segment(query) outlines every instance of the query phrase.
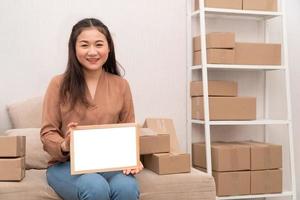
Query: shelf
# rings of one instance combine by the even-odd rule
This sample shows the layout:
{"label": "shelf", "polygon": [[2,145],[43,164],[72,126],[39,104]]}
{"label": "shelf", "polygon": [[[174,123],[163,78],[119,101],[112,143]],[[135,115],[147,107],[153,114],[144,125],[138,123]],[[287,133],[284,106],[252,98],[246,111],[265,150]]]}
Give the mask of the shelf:
{"label": "shelf", "polygon": [[[207,64],[207,69],[223,69],[240,70],[285,70],[286,68],[285,66],[277,65],[243,65],[225,64]],[[202,69],[202,65],[197,65],[190,68],[193,70]]]}
{"label": "shelf", "polygon": [[[280,12],[261,11],[249,10],[226,9],[218,8],[205,8],[205,16],[208,17],[228,18],[238,18],[260,20],[264,20],[273,18],[277,17],[282,16],[282,13]],[[200,11],[198,10],[191,13],[192,16],[198,16],[200,13]]]}
{"label": "shelf", "polygon": [[220,197],[216,197],[217,200],[227,200],[231,199],[229,200],[236,199],[249,199],[260,198],[277,197],[286,197],[293,196],[293,193],[290,191],[283,191],[285,192],[274,194],[266,194],[252,195],[248,195],[232,196]]}
{"label": "shelf", "polygon": [[[287,120],[252,120],[250,121],[208,121],[209,125],[282,125],[289,124],[289,121]],[[191,122],[191,123],[196,124],[204,124],[206,123],[202,120],[196,120],[192,119]]]}

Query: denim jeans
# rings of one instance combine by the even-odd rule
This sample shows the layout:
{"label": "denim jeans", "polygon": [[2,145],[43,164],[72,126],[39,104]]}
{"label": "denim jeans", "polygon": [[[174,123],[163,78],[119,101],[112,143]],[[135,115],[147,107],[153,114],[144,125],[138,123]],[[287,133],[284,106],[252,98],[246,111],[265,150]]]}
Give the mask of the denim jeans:
{"label": "denim jeans", "polygon": [[139,190],[137,182],[133,175],[124,175],[121,171],[111,172],[97,173],[77,175],[70,175],[70,161],[63,163],[58,163],[52,166],[47,169],[47,179],[48,183],[54,190],[59,196],[65,200],[135,200],[139,199]]}

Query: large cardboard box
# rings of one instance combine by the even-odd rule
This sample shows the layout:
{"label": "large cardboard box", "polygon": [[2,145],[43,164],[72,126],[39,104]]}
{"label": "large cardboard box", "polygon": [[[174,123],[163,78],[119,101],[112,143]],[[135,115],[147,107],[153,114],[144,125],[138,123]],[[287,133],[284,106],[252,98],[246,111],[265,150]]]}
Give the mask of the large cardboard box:
{"label": "large cardboard box", "polygon": [[[247,145],[231,143],[219,142],[215,142],[211,144],[211,154],[212,166],[212,170],[217,171],[229,171],[250,170],[250,147]],[[197,166],[202,168],[206,168],[206,154],[205,143],[192,143],[192,162],[194,166]]]}
{"label": "large cardboard box", "polygon": [[263,143],[251,141],[248,141],[244,143],[250,146],[251,158],[251,170],[255,170],[274,169],[281,168],[282,166],[282,146],[280,145],[275,144]]}
{"label": "large cardboard box", "polygon": [[[256,120],[256,97],[209,97],[209,110],[210,120]],[[192,97],[192,119],[204,120],[204,114],[203,97]]]}
{"label": "large cardboard box", "polygon": [[[168,134],[155,134],[155,132],[150,129],[146,130],[143,128],[141,129],[140,144],[140,155],[144,155],[148,154],[159,153],[170,152],[170,135]],[[147,132],[147,134],[144,133]]]}
{"label": "large cardboard box", "polygon": [[0,136],[0,157],[18,157],[23,156],[25,155],[26,143],[26,137],[24,136]]}
{"label": "large cardboard box", "polygon": [[221,196],[240,195],[245,195],[250,194],[250,171],[239,171],[235,172],[213,172],[212,174],[215,180],[216,186],[216,190],[217,196]]}
{"label": "large cardboard box", "polygon": [[[207,49],[207,63],[210,64],[234,64],[235,60],[235,50],[233,49]],[[196,51],[194,52],[193,53],[193,65],[199,65],[202,63],[201,56],[201,51]]]}
{"label": "large cardboard box", "polygon": [[154,154],[142,156],[144,157],[144,166],[149,169],[160,175],[166,174],[170,174],[181,173],[190,172],[190,154],[183,153],[179,154],[167,153],[163,153],[159,154]]}
{"label": "large cardboard box", "polygon": [[251,194],[255,194],[274,193],[281,193],[282,191],[282,171],[281,169],[277,169],[275,170],[267,170],[255,171],[251,171]]}
{"label": "large cardboard box", "polygon": [[[214,80],[210,80],[212,81],[208,81],[208,95],[211,96],[227,96],[232,97],[237,96],[237,91],[238,89],[237,82],[233,81],[228,81]],[[203,86],[202,81],[192,81],[190,85],[190,93],[192,97],[197,96],[203,96]]]}
{"label": "large cardboard box", "polygon": [[256,65],[281,65],[281,45],[279,44],[254,43],[236,43],[235,48],[235,64]]}
{"label": "large cardboard box", "polygon": [[277,11],[277,0],[243,0],[243,9],[246,10],[253,10],[270,11]]}
{"label": "large cardboard box", "polygon": [[23,157],[19,157],[17,158],[1,158],[0,161],[0,181],[20,181],[24,178],[25,174],[25,158]]}
{"label": "large cardboard box", "polygon": [[[226,48],[231,49],[235,47],[235,33],[233,32],[213,32],[206,34],[206,48]],[[197,36],[193,38],[193,51],[200,51],[201,49],[201,41],[200,36]]]}
{"label": "large cardboard box", "polygon": [[[242,9],[242,0],[205,0],[205,7],[219,8],[236,9]],[[199,8],[199,0],[195,0],[195,10],[198,10]]]}

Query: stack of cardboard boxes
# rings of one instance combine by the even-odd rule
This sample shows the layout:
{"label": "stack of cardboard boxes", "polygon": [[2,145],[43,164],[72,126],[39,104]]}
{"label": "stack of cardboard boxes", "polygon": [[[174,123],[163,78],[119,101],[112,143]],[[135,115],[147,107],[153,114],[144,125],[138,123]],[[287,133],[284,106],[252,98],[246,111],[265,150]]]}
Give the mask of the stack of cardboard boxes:
{"label": "stack of cardboard boxes", "polygon": [[190,154],[182,153],[180,150],[173,122],[171,119],[161,119],[147,118],[141,130],[140,143],[140,154],[142,155],[141,159],[145,167],[153,171],[158,174],[170,174],[179,173],[190,172]]}
{"label": "stack of cardboard boxes", "polygon": [[[282,166],[282,147],[279,145],[254,142],[233,142],[229,143],[221,142],[215,142],[211,144],[211,154],[213,175],[215,179],[217,192],[218,196],[244,195],[251,194],[278,193],[282,192],[282,170],[280,169]],[[194,167],[205,171],[206,167],[205,143],[193,143],[192,148],[192,161]]]}
{"label": "stack of cardboard boxes", "polygon": [[24,178],[25,174],[25,146],[26,140],[25,136],[0,136],[0,181],[20,181]]}
{"label": "stack of cardboard boxes", "polygon": [[[220,8],[230,9],[249,10],[254,10],[269,11],[273,11],[273,12],[277,11],[277,0],[204,0],[205,6],[205,7]],[[199,0],[195,0],[195,10],[198,10],[199,8]]]}

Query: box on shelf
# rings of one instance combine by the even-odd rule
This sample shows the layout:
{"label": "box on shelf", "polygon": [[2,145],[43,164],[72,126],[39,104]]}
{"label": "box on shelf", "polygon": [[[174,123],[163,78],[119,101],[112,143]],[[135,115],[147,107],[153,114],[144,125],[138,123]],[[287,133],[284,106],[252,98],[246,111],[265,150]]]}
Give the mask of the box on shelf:
{"label": "box on shelf", "polygon": [[[226,96],[233,97],[237,96],[237,91],[238,89],[237,82],[233,81],[217,80],[210,80],[212,81],[208,81],[208,95],[211,96]],[[190,84],[190,93],[192,97],[197,96],[203,96],[203,86],[202,81],[192,81]]]}
{"label": "box on shelf", "polygon": [[[209,97],[209,110],[210,120],[256,120],[256,97]],[[204,114],[203,97],[192,97],[192,119],[204,120]]]}
{"label": "box on shelf", "polygon": [[281,45],[279,44],[254,43],[236,43],[235,48],[235,64],[248,65],[281,65]]}
{"label": "box on shelf", "polygon": [[24,136],[0,136],[0,157],[18,157],[23,156],[25,155],[26,147],[26,137]]}
{"label": "box on shelf", "polygon": [[[147,129],[143,128],[141,129],[140,144],[140,155],[144,155],[148,154],[159,153],[170,152],[170,135],[168,134],[155,134],[155,132],[150,129],[146,128]],[[147,134],[144,133],[147,132]]]}
{"label": "box on shelf", "polygon": [[[235,60],[235,50],[233,49],[207,49],[207,63],[212,64],[234,64]],[[194,52],[193,53],[193,65],[199,65],[202,63],[201,58],[201,51],[196,51]]]}
{"label": "box on shelf", "polygon": [[[205,0],[205,7],[219,8],[236,9],[242,9],[242,0]],[[199,8],[199,1],[197,0],[195,0],[195,10],[198,10]]]}
{"label": "box on shelf", "polygon": [[274,193],[281,193],[282,191],[282,171],[281,169],[277,169],[275,170],[267,170],[255,171],[251,171],[251,194],[255,194]]}
{"label": "box on shelf", "polygon": [[[212,170],[217,171],[233,171],[246,170],[250,170],[250,146],[246,145],[234,143],[218,142],[213,142],[211,145],[211,152]],[[205,143],[192,143],[192,161],[193,165],[202,168],[206,168],[206,154]]]}
{"label": "box on shelf", "polygon": [[243,0],[243,9],[246,10],[254,10],[267,11],[271,11],[276,12],[277,10],[277,0]]}
{"label": "box on shelf", "polygon": [[149,169],[160,175],[166,174],[170,174],[181,173],[190,172],[191,167],[190,166],[190,154],[182,153],[178,154],[170,153],[161,153],[159,154],[144,155],[143,157],[144,163],[145,168]]}
{"label": "box on shelf", "polygon": [[[206,48],[220,48],[231,49],[235,47],[235,33],[233,32],[213,32],[206,34]],[[193,51],[200,51],[201,49],[201,43],[200,36],[197,36],[193,38]]]}
{"label": "box on shelf", "polygon": [[0,161],[0,181],[20,181],[24,178],[25,174],[25,158],[23,157],[19,157],[17,158],[1,158]]}

